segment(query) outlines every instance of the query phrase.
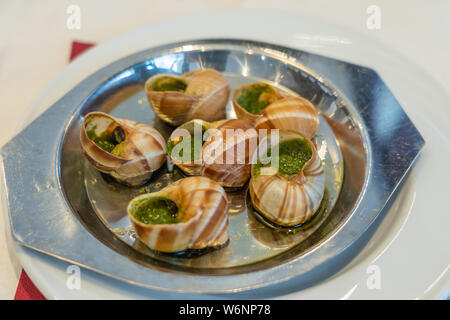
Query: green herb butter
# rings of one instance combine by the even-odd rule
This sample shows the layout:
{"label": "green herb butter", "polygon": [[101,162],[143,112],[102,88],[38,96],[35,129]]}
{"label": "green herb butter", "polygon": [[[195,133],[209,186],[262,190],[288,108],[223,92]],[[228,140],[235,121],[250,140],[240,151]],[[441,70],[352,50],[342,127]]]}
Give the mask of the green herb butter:
{"label": "green herb butter", "polygon": [[[94,142],[98,146],[102,149],[108,152],[118,156],[123,153],[123,151],[125,144],[120,142],[124,140],[123,130],[118,126],[112,133],[104,132],[99,135],[97,135],[95,131],[97,126],[93,126],[92,128],[86,131],[88,138]],[[120,130],[122,133],[121,135],[117,134]]]}
{"label": "green herb butter", "polygon": [[157,78],[151,85],[150,90],[155,91],[169,91],[184,92],[186,89],[187,85],[185,81],[168,76],[164,76]]}
{"label": "green herb butter", "polygon": [[143,223],[148,224],[172,224],[179,223],[180,221],[177,215],[178,211],[177,205],[172,201],[166,198],[155,198],[147,200],[146,202],[138,206],[132,214],[134,218]]}
{"label": "green herb butter", "polygon": [[237,103],[243,108],[247,111],[253,114],[259,114],[265,107],[271,103],[275,102],[278,98],[275,89],[269,85],[265,84],[255,84],[251,86],[243,89],[237,99]]}
{"label": "green herb butter", "polygon": [[[285,141],[278,144],[279,151],[278,158],[278,174],[286,176],[296,175],[312,157],[312,150],[307,140],[305,139],[297,138],[291,140]],[[271,166],[271,163],[263,164],[259,161],[253,166],[253,174],[256,176],[260,174],[261,168]],[[272,151],[271,149],[268,149],[267,154],[268,157],[271,157]]]}

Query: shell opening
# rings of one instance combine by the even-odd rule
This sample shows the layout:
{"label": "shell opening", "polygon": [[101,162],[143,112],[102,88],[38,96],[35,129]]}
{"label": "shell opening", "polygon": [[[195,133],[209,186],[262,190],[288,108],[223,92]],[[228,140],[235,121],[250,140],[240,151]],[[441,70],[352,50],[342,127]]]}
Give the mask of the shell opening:
{"label": "shell opening", "polygon": [[267,84],[261,83],[256,83],[242,89],[239,95],[236,100],[239,105],[247,111],[253,114],[258,114],[266,107],[280,98],[276,90],[271,86]]}
{"label": "shell opening", "polygon": [[[298,174],[312,157],[312,150],[311,146],[306,138],[298,137],[299,138],[290,139],[286,141],[283,141],[271,148],[269,148],[264,156],[270,159],[270,161],[260,161],[263,159],[259,159],[252,169],[252,173],[255,177],[261,174],[261,173],[274,175],[275,174],[290,178]],[[276,151],[272,149],[276,147]]]}
{"label": "shell opening", "polygon": [[185,92],[187,85],[186,81],[185,81],[181,79],[169,76],[161,76],[151,83],[149,89],[152,91],[168,91],[181,92]]}
{"label": "shell opening", "polygon": [[180,223],[181,221],[178,215],[179,209],[175,202],[167,198],[163,197],[158,197],[154,198],[145,199],[140,201],[130,208],[130,213],[134,218],[142,223],[147,224],[173,224]]}
{"label": "shell opening", "polygon": [[113,122],[101,132],[97,132],[97,124],[92,122],[88,122],[85,127],[88,138],[92,141],[99,147],[107,152],[115,155],[120,156],[123,147],[122,143],[125,139],[125,132],[120,126]]}

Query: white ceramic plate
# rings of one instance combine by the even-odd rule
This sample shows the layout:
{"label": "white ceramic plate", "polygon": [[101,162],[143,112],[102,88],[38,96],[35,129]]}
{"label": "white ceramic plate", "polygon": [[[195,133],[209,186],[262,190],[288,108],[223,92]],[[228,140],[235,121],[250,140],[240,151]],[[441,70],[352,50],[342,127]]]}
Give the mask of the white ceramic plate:
{"label": "white ceramic plate", "polygon": [[[376,70],[386,82],[426,141],[426,146],[411,172],[401,187],[390,207],[358,244],[362,249],[356,257],[349,256],[350,262],[337,273],[318,283],[313,278],[308,288],[296,287],[295,280],[269,288],[258,296],[247,296],[245,292],[231,297],[261,298],[266,297],[295,299],[308,298],[324,298],[328,299],[351,298],[365,299],[416,298],[447,298],[450,293],[450,253],[448,249],[450,217],[447,205],[450,155],[450,97],[431,76],[425,73],[404,57],[383,44],[340,27],[299,15],[246,11],[229,11],[199,16],[193,15],[161,22],[140,28],[98,46],[74,61],[53,81],[30,108],[23,125],[28,123],[75,85],[94,71],[117,59],[137,51],[162,44],[188,39],[209,38],[237,38],[259,40],[297,48],[367,66]],[[81,272],[81,289],[72,291],[65,285],[69,275],[65,272],[69,264],[14,244],[17,256],[30,277],[46,297],[58,299],[195,298],[221,298],[221,296],[187,296],[150,290],[117,281],[84,269]]]}

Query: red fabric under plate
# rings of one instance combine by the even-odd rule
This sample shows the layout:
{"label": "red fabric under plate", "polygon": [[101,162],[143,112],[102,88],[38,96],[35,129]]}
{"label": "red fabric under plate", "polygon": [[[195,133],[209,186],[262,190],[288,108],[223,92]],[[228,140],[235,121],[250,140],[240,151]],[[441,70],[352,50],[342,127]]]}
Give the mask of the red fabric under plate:
{"label": "red fabric under plate", "polygon": [[17,300],[46,300],[46,299],[29,278],[23,269],[22,270],[21,275],[19,281],[16,291],[14,299]]}
{"label": "red fabric under plate", "polygon": [[93,43],[86,43],[74,41],[73,40],[72,45],[70,57],[70,61],[71,61],[77,57],[79,55],[94,45]]}

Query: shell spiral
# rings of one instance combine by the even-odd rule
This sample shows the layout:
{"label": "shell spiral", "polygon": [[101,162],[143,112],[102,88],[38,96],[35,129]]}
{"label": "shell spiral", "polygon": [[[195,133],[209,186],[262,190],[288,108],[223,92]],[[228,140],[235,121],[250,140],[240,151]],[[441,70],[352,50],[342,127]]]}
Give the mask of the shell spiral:
{"label": "shell spiral", "polygon": [[303,98],[297,97],[286,97],[270,104],[265,109],[264,108],[255,122],[255,129],[278,129],[298,131],[306,137],[310,139],[314,136],[319,126],[319,116],[317,110],[311,102]]}
{"label": "shell spiral", "polygon": [[[189,249],[202,249],[208,247],[215,247],[223,245],[228,241],[228,200],[224,189],[217,183],[205,177],[188,177],[177,181],[157,192],[145,194],[139,196],[130,201],[127,211],[132,224],[139,238],[151,249],[163,252],[177,252]],[[144,201],[161,196],[175,202],[178,208],[179,223],[171,224],[145,224],[136,219],[133,215],[134,208]]]}
{"label": "shell spiral", "polygon": [[[312,142],[307,139],[312,149],[312,156],[300,171],[294,176],[289,178],[274,172],[270,174],[252,176],[250,180],[249,192],[253,205],[263,216],[277,225],[289,227],[304,223],[310,219],[318,209],[323,198],[325,186],[325,181],[324,170],[319,157]],[[298,133],[292,132],[281,131],[280,142],[301,136]]]}
{"label": "shell spiral", "polygon": [[[100,171],[110,175],[120,182],[128,185],[135,186],[140,185],[151,177],[152,173],[162,166],[165,161],[167,148],[165,140],[158,131],[148,125],[124,119],[114,117],[102,112],[91,112],[85,116],[80,132],[80,139],[82,150],[88,160]],[[102,132],[111,131],[116,128],[122,128],[124,139],[121,144],[122,150],[120,155],[113,154],[103,149],[90,139],[87,132],[89,128],[97,133],[101,134]]]}
{"label": "shell spiral", "polygon": [[[210,178],[225,187],[236,188],[243,187],[250,177],[251,166],[250,161],[257,146],[257,133],[255,129],[245,121],[237,119],[228,119],[210,123],[198,120],[192,120],[203,126],[208,132],[208,137],[201,147],[200,157],[198,161],[192,162],[183,162],[174,158],[169,152],[169,158],[181,169],[187,174],[192,175],[201,175]],[[192,121],[181,126],[173,132],[168,141],[175,139],[181,133],[177,130],[185,128],[192,132]]]}

